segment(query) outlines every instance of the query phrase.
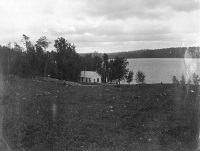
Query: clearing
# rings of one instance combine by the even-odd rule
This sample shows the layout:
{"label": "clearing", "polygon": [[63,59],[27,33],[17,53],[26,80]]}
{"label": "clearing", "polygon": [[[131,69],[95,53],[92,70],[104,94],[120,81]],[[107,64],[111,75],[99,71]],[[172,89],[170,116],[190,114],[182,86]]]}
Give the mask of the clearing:
{"label": "clearing", "polygon": [[[22,150],[31,151],[50,151],[48,150],[62,151],[67,150],[94,151],[152,151],[162,150],[181,151],[192,150],[197,146],[198,128],[198,110],[195,110],[199,99],[199,95],[190,90],[187,95],[182,96],[178,95],[173,85],[167,84],[138,85],[124,86],[103,85],[101,86],[67,86],[46,81],[39,79],[24,79],[13,77],[4,79],[4,90],[1,96],[2,104],[4,108],[3,131],[3,136],[9,145],[12,151],[18,151]],[[189,102],[190,105],[186,105],[180,109],[180,104],[178,100]]]}

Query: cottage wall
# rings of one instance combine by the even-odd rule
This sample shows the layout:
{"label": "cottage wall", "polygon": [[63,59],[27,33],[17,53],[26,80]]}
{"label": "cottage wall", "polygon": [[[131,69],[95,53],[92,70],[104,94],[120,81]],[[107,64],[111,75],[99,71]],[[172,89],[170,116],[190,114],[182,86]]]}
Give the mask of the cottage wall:
{"label": "cottage wall", "polygon": [[101,83],[102,81],[101,80],[101,76],[100,75],[96,73],[97,74],[95,74],[91,77],[80,77],[80,81],[79,79],[80,82],[93,83]]}
{"label": "cottage wall", "polygon": [[96,74],[92,77],[92,81],[90,82],[94,82],[101,83],[101,77],[97,74]]}

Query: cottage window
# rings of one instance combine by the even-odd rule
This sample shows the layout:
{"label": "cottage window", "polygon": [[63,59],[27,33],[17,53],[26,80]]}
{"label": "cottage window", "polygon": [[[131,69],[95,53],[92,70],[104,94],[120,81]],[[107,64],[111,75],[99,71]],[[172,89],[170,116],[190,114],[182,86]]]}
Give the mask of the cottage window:
{"label": "cottage window", "polygon": [[99,82],[99,78],[97,78],[97,82]]}

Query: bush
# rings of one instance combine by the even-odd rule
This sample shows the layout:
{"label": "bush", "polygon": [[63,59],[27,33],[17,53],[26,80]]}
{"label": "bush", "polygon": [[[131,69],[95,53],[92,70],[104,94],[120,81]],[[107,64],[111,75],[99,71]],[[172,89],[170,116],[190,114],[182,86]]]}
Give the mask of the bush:
{"label": "bush", "polygon": [[136,75],[136,82],[139,83],[145,83],[145,77],[146,77],[145,73],[139,70]]}
{"label": "bush", "polygon": [[192,78],[194,85],[199,85],[200,80],[198,75],[195,73],[192,75],[193,80]]}
{"label": "bush", "polygon": [[185,76],[183,74],[181,77],[180,83],[183,87],[186,83]]}
{"label": "bush", "polygon": [[134,73],[133,72],[131,69],[125,77],[126,78],[126,82],[130,84],[131,81],[132,83]]}
{"label": "bush", "polygon": [[174,85],[179,85],[179,81],[177,77],[175,76],[173,76],[172,81]]}

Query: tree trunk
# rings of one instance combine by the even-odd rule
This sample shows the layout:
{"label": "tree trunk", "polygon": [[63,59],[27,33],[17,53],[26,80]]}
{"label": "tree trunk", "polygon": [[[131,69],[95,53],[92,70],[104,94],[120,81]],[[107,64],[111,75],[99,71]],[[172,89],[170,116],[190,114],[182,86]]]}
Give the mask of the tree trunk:
{"label": "tree trunk", "polygon": [[45,67],[45,72],[44,76],[46,76],[47,65],[47,61],[46,60]]}

